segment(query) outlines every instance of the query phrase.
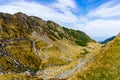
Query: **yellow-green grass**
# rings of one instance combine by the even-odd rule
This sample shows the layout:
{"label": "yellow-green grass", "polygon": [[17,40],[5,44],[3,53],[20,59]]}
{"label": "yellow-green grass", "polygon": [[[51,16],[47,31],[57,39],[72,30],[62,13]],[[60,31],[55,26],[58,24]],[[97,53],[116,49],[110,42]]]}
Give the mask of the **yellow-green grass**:
{"label": "yellow-green grass", "polygon": [[95,61],[89,64],[88,65],[85,70],[86,71],[81,71],[75,74],[71,79],[71,80],[75,79],[73,80],[120,80],[120,36],[118,36],[115,40],[108,45],[106,45],[106,47],[109,46],[106,51],[100,53],[95,57]]}
{"label": "yellow-green grass", "polygon": [[43,69],[45,67],[53,66],[57,66],[58,65],[59,66],[64,65],[69,62],[66,60],[60,59],[54,56],[49,56],[51,57],[47,60],[42,61],[41,67],[42,65]]}
{"label": "yellow-green grass", "polygon": [[13,59],[14,59],[19,63],[24,65],[28,67],[34,68],[38,68],[40,66],[41,62],[41,60],[37,57],[33,51],[30,46],[31,46],[29,41],[25,42],[27,41],[20,41],[22,42],[17,42],[15,43],[14,41],[14,45],[8,46],[6,48],[7,51],[12,58]]}
{"label": "yellow-green grass", "polygon": [[24,74],[3,74],[5,75],[0,75],[0,80],[42,80],[42,79],[31,76],[28,76]]}

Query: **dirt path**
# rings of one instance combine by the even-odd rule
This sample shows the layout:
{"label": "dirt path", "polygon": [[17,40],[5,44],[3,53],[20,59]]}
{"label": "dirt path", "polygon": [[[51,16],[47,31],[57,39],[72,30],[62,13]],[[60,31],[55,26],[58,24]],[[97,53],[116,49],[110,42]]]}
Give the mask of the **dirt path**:
{"label": "dirt path", "polygon": [[92,57],[88,59],[85,59],[81,61],[72,69],[60,74],[55,77],[58,79],[63,79],[67,78],[71,76],[79,70],[83,69],[84,68],[85,68],[86,63],[90,60],[91,60]]}
{"label": "dirt path", "polygon": [[39,59],[40,57],[40,56],[36,48],[35,47],[35,43],[38,41],[35,41],[31,44],[33,44],[33,49],[35,54]]}
{"label": "dirt path", "polygon": [[83,59],[77,64],[76,65],[73,69],[66,71],[63,73],[59,74],[54,78],[61,79],[65,79],[73,75],[75,75],[73,74],[77,72],[78,71],[83,70],[87,67],[84,66],[88,63],[89,63],[94,60],[94,58],[99,52],[100,48],[97,49],[97,50],[92,53],[90,53]]}
{"label": "dirt path", "polygon": [[[54,69],[47,70],[43,70],[42,74],[42,78],[45,80],[48,80],[52,78],[59,79],[65,79],[72,76],[73,75],[79,70],[81,70],[85,68],[86,63],[87,63],[94,59],[93,57],[97,54],[92,55],[94,54],[90,55],[90,56],[91,57],[87,58],[80,60],[80,62],[77,62],[79,63],[75,65],[72,69],[64,71],[65,72],[62,72],[62,68]],[[55,73],[59,71],[61,73]]]}
{"label": "dirt path", "polygon": [[[72,66],[74,67],[68,70],[65,70],[65,72],[62,68],[62,66],[56,69],[44,70],[43,73],[42,77],[44,80],[48,80],[52,78],[59,79],[57,80],[61,79],[65,79],[68,78],[72,76],[77,72],[85,69],[86,67],[85,68],[86,64],[87,64],[94,60],[96,58],[94,58],[99,52],[100,49],[102,49],[98,47],[95,51],[91,52],[88,54],[83,58],[78,60],[79,61],[75,64],[77,65]],[[66,65],[67,68],[69,65]]]}

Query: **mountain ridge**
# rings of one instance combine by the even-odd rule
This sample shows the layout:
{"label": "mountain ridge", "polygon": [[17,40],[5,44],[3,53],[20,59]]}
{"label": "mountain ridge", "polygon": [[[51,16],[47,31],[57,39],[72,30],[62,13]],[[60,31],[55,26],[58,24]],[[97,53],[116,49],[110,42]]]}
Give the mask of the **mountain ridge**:
{"label": "mountain ridge", "polygon": [[103,44],[107,44],[106,43],[113,40],[116,36],[113,36],[103,41],[99,42],[99,43]]}

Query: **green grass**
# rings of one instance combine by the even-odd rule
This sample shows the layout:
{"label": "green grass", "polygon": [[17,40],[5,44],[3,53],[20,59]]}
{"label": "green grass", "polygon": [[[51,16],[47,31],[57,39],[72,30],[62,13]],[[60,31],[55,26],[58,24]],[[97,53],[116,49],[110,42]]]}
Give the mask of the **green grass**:
{"label": "green grass", "polygon": [[82,31],[70,29],[63,27],[63,31],[64,30],[67,35],[68,33],[69,38],[70,36],[76,44],[82,46],[87,46],[87,43],[94,40],[92,40],[92,39],[83,32]]}
{"label": "green grass", "polygon": [[6,49],[9,54],[12,58],[12,59],[16,59],[19,63],[24,65],[28,67],[35,68],[39,68],[40,64],[41,64],[41,60],[39,59],[38,58],[34,53],[30,46],[30,42],[29,41],[25,42],[27,41],[20,41],[22,42],[17,42],[16,44],[15,42],[13,43],[17,45],[16,46],[12,45],[14,46],[10,45],[12,46],[7,46]]}
{"label": "green grass", "polygon": [[82,72],[78,72],[74,77],[71,78],[73,78],[81,80],[120,80],[120,36],[118,37],[110,44],[106,46],[109,46],[107,50],[105,52],[101,53],[100,53],[96,56],[96,60],[92,63],[91,63],[87,66],[86,70]]}

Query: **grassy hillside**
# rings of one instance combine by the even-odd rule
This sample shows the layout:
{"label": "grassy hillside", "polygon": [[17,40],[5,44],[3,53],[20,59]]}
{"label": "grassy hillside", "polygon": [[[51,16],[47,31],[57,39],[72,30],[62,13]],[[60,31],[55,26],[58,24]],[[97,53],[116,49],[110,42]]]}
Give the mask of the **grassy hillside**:
{"label": "grassy hillside", "polygon": [[13,15],[5,13],[0,13],[0,72],[5,72],[3,73],[10,72],[22,72],[27,70],[30,71],[34,71],[38,70],[43,69],[49,66],[59,66],[67,64],[71,61],[75,59],[81,58],[82,53],[81,55],[82,49],[81,51],[81,46],[87,46],[88,43],[92,41],[92,42],[94,41],[83,32],[76,30],[69,29],[65,28],[63,28],[58,24],[52,21],[45,21],[37,17],[33,16],[29,16],[20,12],[19,13],[13,14]]}
{"label": "grassy hillside", "polygon": [[64,30],[66,34],[68,34],[69,37],[72,38],[75,43],[81,46],[87,46],[87,42],[94,41],[92,39],[83,32],[82,31],[70,29],[63,27],[63,31]]}
{"label": "grassy hillside", "polygon": [[22,72],[26,70],[33,70],[37,69],[35,70],[39,69],[39,67],[41,63],[41,59],[40,59],[34,54],[33,50],[31,50],[29,41],[18,41],[20,42],[8,43],[6,47],[1,50],[3,52],[0,56],[0,71],[7,72],[11,71],[12,73],[12,71],[17,72]]}
{"label": "grassy hillside", "polygon": [[102,49],[102,52],[98,54],[95,58],[94,62],[93,62],[89,64],[88,65],[85,69],[84,71],[80,71],[74,75],[75,76],[70,79],[73,80],[74,79],[79,80],[120,80],[120,35],[118,35],[113,41],[109,43],[105,46],[104,51]]}

